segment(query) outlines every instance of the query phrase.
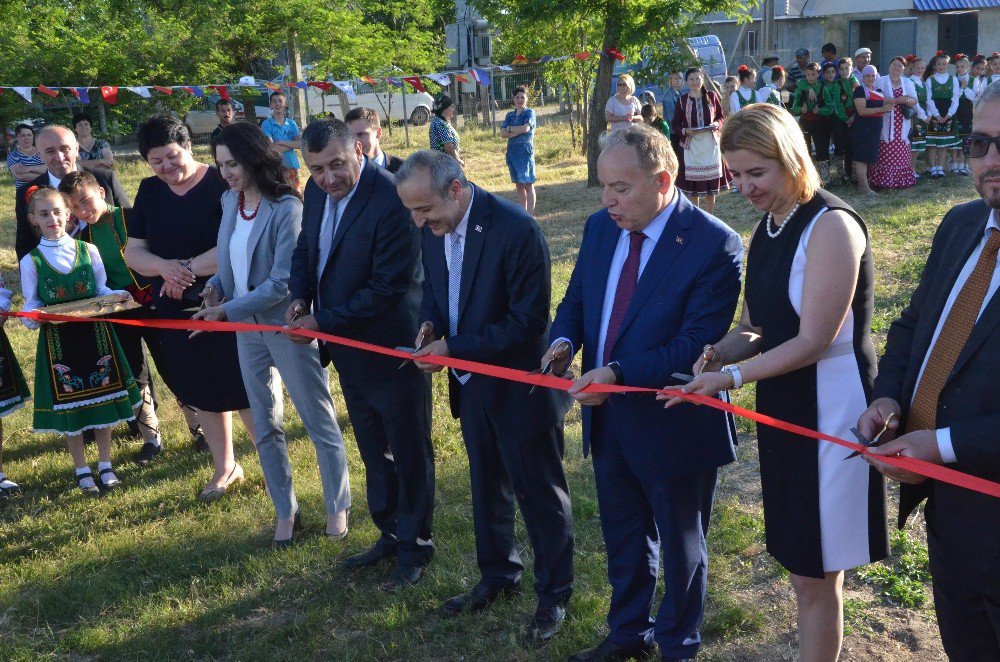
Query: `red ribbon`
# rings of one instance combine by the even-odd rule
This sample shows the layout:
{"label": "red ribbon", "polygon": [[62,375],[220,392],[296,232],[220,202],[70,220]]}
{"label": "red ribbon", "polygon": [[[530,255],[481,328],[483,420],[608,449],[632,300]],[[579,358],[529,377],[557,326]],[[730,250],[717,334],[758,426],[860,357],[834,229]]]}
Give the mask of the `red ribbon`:
{"label": "red ribbon", "polygon": [[[677,390],[615,385],[591,384],[584,391],[616,394],[631,393],[650,393],[677,396],[688,401],[726,411],[772,427],[808,438],[820,439],[866,454],[868,449],[864,446],[721,401],[716,398]],[[108,322],[129,326],[191,331],[254,332],[284,332],[289,330],[279,326],[186,319],[138,320],[114,318],[91,318],[42,313],[33,311],[0,313],[9,317],[19,317],[40,321],[77,322]],[[420,358],[424,362],[497,378],[566,391],[572,386],[572,381],[554,376],[528,373],[520,370],[438,355],[427,355]],[[947,467],[904,456],[879,456],[880,460],[908,471],[994,497],[1000,498],[1000,483],[963,473]],[[411,353],[338,336],[296,328],[292,334],[401,359],[412,359]]]}

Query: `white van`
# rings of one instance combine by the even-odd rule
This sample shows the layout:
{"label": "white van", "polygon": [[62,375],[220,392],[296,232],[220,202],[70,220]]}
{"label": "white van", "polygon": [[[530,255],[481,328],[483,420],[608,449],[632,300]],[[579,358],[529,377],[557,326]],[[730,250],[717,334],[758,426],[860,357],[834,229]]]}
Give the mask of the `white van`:
{"label": "white van", "polygon": [[[389,116],[395,121],[409,120],[410,124],[417,126],[425,125],[430,119],[433,97],[425,92],[406,93],[406,114],[404,114],[402,93],[395,91],[391,96],[385,92],[377,92],[367,83],[359,82],[354,84],[356,98],[349,102],[349,110],[358,107],[367,107],[377,112],[384,122]],[[322,113],[329,113],[338,119],[343,119],[344,113],[336,87],[326,93],[313,86],[309,86],[306,91],[308,112],[312,116]]]}

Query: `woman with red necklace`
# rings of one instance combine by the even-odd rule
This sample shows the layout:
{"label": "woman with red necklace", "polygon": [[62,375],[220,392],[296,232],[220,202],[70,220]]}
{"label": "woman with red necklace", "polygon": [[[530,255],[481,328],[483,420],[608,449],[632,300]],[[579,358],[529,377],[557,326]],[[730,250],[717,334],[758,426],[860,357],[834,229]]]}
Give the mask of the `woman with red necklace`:
{"label": "woman with red necklace", "polygon": [[[138,130],[138,150],[155,174],[140,183],[127,230],[129,237],[124,253],[129,268],[151,280],[155,315],[162,319],[189,319],[202,300],[208,279],[217,272],[216,242],[222,214],[221,196],[229,189],[216,169],[195,160],[187,127],[175,117],[160,114],[144,122]],[[206,334],[189,341],[187,331],[156,328],[146,341],[162,379],[181,402],[195,410],[214,462],[214,474],[198,498],[207,501],[219,499],[231,485],[243,480],[243,470],[234,457],[232,438],[232,411],[238,411],[252,438],[253,426],[237,356],[235,333]]]}
{"label": "woman with red necklace", "polygon": [[[298,191],[284,182],[281,157],[257,125],[243,122],[228,125],[212,139],[212,148],[219,172],[230,187],[222,196],[222,219],[217,242],[218,270],[209,282],[214,304],[195,314],[195,319],[281,325],[290,304],[288,284],[292,253],[301,228],[302,204]],[[281,547],[290,544],[301,528],[282,418],[282,380],[310,438],[315,445],[326,510],[326,535],[338,540],[346,535],[350,492],[344,440],[335,417],[326,371],[322,366],[316,340],[309,344],[291,343],[286,336],[267,333],[239,333],[236,340],[243,382],[248,394],[257,437],[257,449],[278,519],[273,541]]]}

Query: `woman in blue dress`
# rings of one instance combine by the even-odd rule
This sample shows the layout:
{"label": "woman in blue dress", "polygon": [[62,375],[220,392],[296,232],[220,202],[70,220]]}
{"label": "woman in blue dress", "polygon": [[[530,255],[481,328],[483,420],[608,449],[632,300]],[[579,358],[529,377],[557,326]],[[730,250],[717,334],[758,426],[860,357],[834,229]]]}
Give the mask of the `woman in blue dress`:
{"label": "woman in blue dress", "polygon": [[535,112],[527,106],[527,94],[524,87],[517,87],[514,92],[515,109],[507,113],[500,130],[500,135],[508,140],[506,159],[512,181],[516,186],[521,204],[529,214],[533,214],[536,200],[534,185],[536,178],[533,145],[533,139],[536,122]]}

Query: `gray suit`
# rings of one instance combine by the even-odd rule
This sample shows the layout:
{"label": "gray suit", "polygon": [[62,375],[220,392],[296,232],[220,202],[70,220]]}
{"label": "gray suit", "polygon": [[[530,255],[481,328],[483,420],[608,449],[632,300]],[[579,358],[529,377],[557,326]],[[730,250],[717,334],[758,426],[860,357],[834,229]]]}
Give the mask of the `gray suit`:
{"label": "gray suit", "polygon": [[[291,518],[298,508],[292,485],[292,478],[283,426],[282,378],[310,438],[316,447],[327,512],[333,514],[350,506],[349,478],[344,441],[335,417],[326,371],[321,364],[315,341],[309,345],[292,343],[288,338],[268,332],[237,333],[239,360],[258,438],[257,448],[278,518]],[[248,264],[247,293],[236,298],[233,268],[230,257],[230,241],[239,218],[237,194],[230,191],[222,195],[223,214],[218,239],[218,271],[210,281],[227,300],[223,305],[229,321],[281,325],[289,303],[288,280],[292,253],[301,227],[302,203],[295,196],[287,195],[276,201],[264,196],[247,241]]]}

